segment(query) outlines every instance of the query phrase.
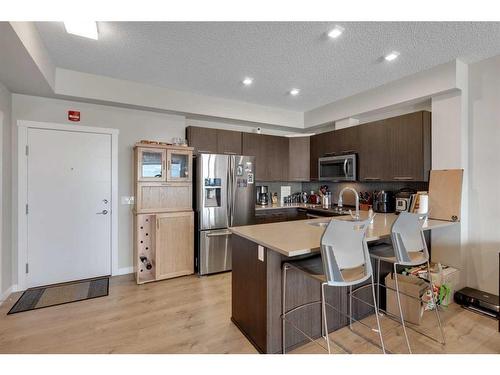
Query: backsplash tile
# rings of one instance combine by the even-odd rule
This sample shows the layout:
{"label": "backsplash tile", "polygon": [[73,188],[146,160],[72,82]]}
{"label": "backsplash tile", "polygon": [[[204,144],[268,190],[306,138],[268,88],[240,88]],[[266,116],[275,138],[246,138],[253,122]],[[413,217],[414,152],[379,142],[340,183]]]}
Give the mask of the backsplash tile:
{"label": "backsplash tile", "polygon": [[[387,190],[396,192],[403,188],[411,188],[420,191],[428,191],[428,182],[344,182],[340,183],[330,182],[257,182],[255,186],[268,186],[268,191],[272,194],[277,193],[279,202],[281,199],[281,186],[290,186],[291,194],[304,191],[309,194],[311,190],[317,193],[321,185],[327,185],[332,193],[332,199],[334,204],[336,204],[338,200],[338,194],[345,186],[351,186],[359,192],[370,192],[382,190]],[[354,205],[354,196],[351,194],[346,194],[344,198],[344,203],[347,205]]]}

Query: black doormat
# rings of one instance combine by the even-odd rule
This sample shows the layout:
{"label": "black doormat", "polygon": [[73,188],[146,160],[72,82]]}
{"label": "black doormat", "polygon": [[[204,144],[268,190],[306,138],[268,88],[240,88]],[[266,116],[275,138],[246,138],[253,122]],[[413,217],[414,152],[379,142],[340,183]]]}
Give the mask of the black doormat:
{"label": "black doormat", "polygon": [[27,311],[74,302],[106,296],[109,294],[109,276],[82,280],[27,289],[10,310],[7,315]]}

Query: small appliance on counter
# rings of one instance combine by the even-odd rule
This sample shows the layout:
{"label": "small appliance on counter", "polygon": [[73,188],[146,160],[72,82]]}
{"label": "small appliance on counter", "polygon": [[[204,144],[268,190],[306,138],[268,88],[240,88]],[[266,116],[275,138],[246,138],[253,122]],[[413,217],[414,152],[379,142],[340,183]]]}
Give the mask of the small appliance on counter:
{"label": "small appliance on counter", "polygon": [[395,195],[395,204],[396,214],[399,214],[401,212],[407,212],[410,210],[411,200],[412,195],[417,193],[417,191],[413,189],[409,188],[401,188]]}
{"label": "small appliance on counter", "polygon": [[391,213],[395,212],[395,200],[394,193],[391,191],[380,190],[382,191],[375,191],[373,194],[373,208],[374,212],[381,213]]}
{"label": "small appliance on counter", "polygon": [[257,186],[257,205],[260,205],[265,206],[269,204],[269,199],[268,186]]}

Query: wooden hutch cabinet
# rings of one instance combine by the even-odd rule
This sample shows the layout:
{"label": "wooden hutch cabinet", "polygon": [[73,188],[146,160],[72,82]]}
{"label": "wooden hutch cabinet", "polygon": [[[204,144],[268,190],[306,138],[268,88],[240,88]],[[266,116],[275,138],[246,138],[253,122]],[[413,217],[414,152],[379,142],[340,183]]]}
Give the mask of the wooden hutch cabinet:
{"label": "wooden hutch cabinet", "polygon": [[193,148],[189,147],[160,145],[156,144],[139,143],[134,146],[135,168],[135,199],[134,222],[134,268],[137,284],[191,274],[194,274],[194,214],[192,208],[192,158]]}

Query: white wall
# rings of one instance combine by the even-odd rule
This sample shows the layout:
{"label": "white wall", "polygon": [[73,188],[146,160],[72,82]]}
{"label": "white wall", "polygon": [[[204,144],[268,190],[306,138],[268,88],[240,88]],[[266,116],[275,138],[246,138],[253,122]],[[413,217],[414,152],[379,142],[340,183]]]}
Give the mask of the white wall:
{"label": "white wall", "polygon": [[349,117],[355,117],[359,114],[375,111],[385,107],[424,100],[436,95],[460,89],[461,81],[458,76],[464,64],[457,60],[418,73],[386,84],[311,110],[304,113],[304,127],[308,128],[317,126]]}
{"label": "white wall", "polygon": [[244,121],[263,123],[303,129],[304,116],[302,112],[266,106],[235,100],[208,96],[170,89],[97,75],[56,68],[56,81],[55,94],[87,100],[96,100],[111,103],[139,106],[146,109],[150,108],[215,117]]}
{"label": "white wall", "polygon": [[461,288],[467,285],[467,264],[466,260],[468,227],[468,207],[467,176],[468,170],[467,161],[467,149],[464,145],[467,141],[467,124],[463,114],[463,107],[467,105],[466,100],[467,94],[464,89],[462,92],[457,92],[440,95],[432,98],[432,169],[464,169],[464,180],[462,193],[461,222],[453,226],[436,230],[431,233],[432,239],[432,260],[451,266],[460,270],[460,284],[457,288]]}
{"label": "white wall", "polygon": [[[120,129],[118,155],[119,159],[118,178],[118,191],[119,197],[133,195],[133,155],[132,148],[135,143],[143,139],[170,141],[172,137],[185,137],[185,118],[180,116],[91,104],[54,99],[13,94],[12,99],[12,108],[13,130],[12,142],[14,159],[17,159],[17,120],[28,120],[66,124],[70,127],[73,123],[67,120],[67,111],[72,109],[81,111],[81,121],[78,125],[112,128]],[[126,273],[132,265],[133,244],[132,217],[132,206],[123,205],[119,202],[118,223],[119,249],[118,266]],[[17,208],[17,160],[13,160],[13,205]],[[17,270],[17,254],[15,255],[13,270]],[[17,224],[16,210],[14,210],[13,222]],[[13,237],[14,243],[13,249],[17,247],[17,239]],[[15,275],[13,283],[17,283],[17,275]],[[16,227],[13,233],[17,233]]]}
{"label": "white wall", "polygon": [[[199,119],[187,118],[186,121],[186,126],[194,126],[210,128],[215,128],[246,132],[252,133],[256,131],[257,127],[261,126],[260,124],[250,125],[244,125],[229,121],[215,120],[203,120]],[[295,131],[282,129],[275,127],[268,127],[265,125],[261,125],[267,127],[261,127],[261,133],[263,134],[283,136],[294,134],[301,134]]]}
{"label": "white wall", "polygon": [[469,286],[497,294],[499,294],[498,285],[498,254],[500,250],[500,205],[497,196],[500,191],[500,56],[469,65],[469,117],[472,124],[469,134],[470,156],[469,160],[470,174],[470,250],[467,261],[468,265],[467,281]]}
{"label": "white wall", "polygon": [[[227,129],[251,132],[260,124],[245,125],[228,121],[211,121],[195,119],[186,120],[184,116],[174,115],[109,106],[24,95],[12,94],[12,119],[13,129],[12,139],[13,193],[12,205],[17,208],[17,120],[26,120],[61,123],[70,126],[75,124],[67,120],[67,111],[72,109],[81,111],[81,122],[77,125],[84,125],[119,129],[119,193],[119,197],[133,195],[133,158],[132,147],[138,140],[149,139],[164,141],[170,141],[172,137],[185,137],[185,126],[188,125]],[[133,250],[132,213],[132,206],[119,204],[119,255],[118,264],[122,272],[131,271]],[[264,128],[262,133],[279,135],[292,134],[284,129]],[[13,233],[17,233],[17,211],[13,210],[13,219],[14,224]],[[13,269],[17,271],[17,252],[13,261]],[[13,240],[13,249],[17,248],[17,239],[14,234]],[[17,283],[17,275],[14,275],[14,283]]]}
{"label": "white wall", "polygon": [[4,85],[0,83],[0,164],[1,168],[0,179],[0,243],[1,247],[0,256],[0,300],[2,300],[3,296],[12,284],[11,281],[12,261],[11,232],[11,216],[10,195],[11,191],[10,187],[11,183],[10,175],[11,171],[10,145],[11,117],[11,93]]}

